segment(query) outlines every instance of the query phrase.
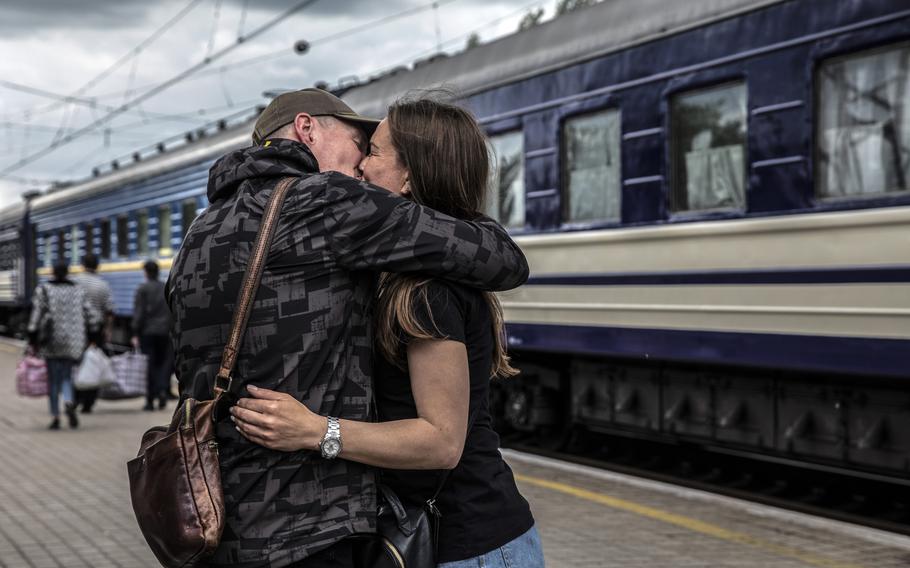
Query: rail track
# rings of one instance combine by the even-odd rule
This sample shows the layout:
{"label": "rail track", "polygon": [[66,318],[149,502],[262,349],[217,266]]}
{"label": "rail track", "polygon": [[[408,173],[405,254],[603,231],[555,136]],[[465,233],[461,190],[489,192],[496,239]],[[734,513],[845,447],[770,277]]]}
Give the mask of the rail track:
{"label": "rail track", "polygon": [[557,438],[543,439],[526,434],[510,433],[503,436],[502,447],[706,491],[904,535],[910,535],[910,480],[774,458],[763,458],[722,448],[695,447],[683,444],[675,445],[639,439],[575,430]]}

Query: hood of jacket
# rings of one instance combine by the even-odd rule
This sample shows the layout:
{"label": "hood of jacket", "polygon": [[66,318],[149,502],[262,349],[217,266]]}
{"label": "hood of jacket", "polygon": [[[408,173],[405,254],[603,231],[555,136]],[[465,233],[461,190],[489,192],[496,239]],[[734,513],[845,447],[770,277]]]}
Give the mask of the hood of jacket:
{"label": "hood of jacket", "polygon": [[231,152],[218,159],[210,169],[207,190],[208,201],[212,203],[234,194],[243,183],[249,180],[262,180],[292,176],[298,177],[319,172],[318,163],[309,148],[300,142],[286,139],[270,139],[259,145],[249,147]]}

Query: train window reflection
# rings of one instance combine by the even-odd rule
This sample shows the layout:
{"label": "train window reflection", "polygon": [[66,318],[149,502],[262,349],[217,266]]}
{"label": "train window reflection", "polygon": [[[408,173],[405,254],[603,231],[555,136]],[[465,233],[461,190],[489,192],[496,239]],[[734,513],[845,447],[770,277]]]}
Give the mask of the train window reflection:
{"label": "train window reflection", "polygon": [[108,259],[111,257],[111,225],[109,220],[102,220],[100,224],[101,249],[100,254],[101,258]]}
{"label": "train window reflection", "polygon": [[158,254],[164,257],[171,256],[173,252],[170,245],[172,223],[171,222],[171,210],[170,205],[166,205],[159,208],[158,213],[158,235],[159,249]]}
{"label": "train window reflection", "polygon": [[137,213],[136,218],[136,224],[137,254],[140,256],[146,256],[149,252],[149,235],[148,228],[149,220],[148,211],[143,210]]}
{"label": "train window reflection", "polygon": [[745,148],[747,121],[745,83],[737,82],[678,95],[671,100],[671,146],[673,169],[673,185],[671,208],[675,211],[692,211],[718,209],[743,209],[745,204]]}
{"label": "train window reflection", "polygon": [[824,62],[818,69],[815,88],[819,94],[818,106],[816,169],[818,173],[818,193],[823,197],[842,197],[885,193],[910,190],[910,81],[910,43],[901,46],[843,57]]}
{"label": "train window reflection", "polygon": [[487,204],[488,214],[508,228],[520,228],[524,226],[525,218],[524,150],[522,132],[515,132],[490,138],[491,172],[490,191]]}
{"label": "train window reflection", "polygon": [[70,241],[71,245],[70,252],[70,261],[74,264],[79,262],[81,258],[80,251],[80,230],[77,224],[70,229]]}
{"label": "train window reflection", "polygon": [[116,228],[117,232],[117,255],[122,258],[129,257],[129,243],[128,220],[126,216],[117,217],[117,224]]}
{"label": "train window reflection", "polygon": [[621,220],[620,113],[616,109],[566,120],[563,130],[563,138],[565,165],[564,181],[567,190],[564,214],[567,221]]}

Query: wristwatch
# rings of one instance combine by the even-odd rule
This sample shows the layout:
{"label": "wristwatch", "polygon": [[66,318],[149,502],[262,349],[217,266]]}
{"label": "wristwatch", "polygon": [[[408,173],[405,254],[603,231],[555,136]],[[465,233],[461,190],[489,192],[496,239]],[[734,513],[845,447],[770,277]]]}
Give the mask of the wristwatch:
{"label": "wristwatch", "polygon": [[327,431],[320,444],[321,456],[326,459],[333,459],[337,457],[342,450],[342,444],[340,424],[339,419],[332,417],[327,417],[328,423]]}

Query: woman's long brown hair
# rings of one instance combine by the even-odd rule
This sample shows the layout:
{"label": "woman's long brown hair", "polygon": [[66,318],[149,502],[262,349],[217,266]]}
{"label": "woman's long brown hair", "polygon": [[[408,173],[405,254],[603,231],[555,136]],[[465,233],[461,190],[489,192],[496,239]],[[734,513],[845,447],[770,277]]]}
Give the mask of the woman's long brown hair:
{"label": "woman's long brown hair", "polygon": [[[471,114],[460,107],[425,97],[401,100],[389,107],[387,122],[400,165],[408,171],[411,194],[414,201],[456,218],[471,220],[476,218],[483,209],[489,171],[489,157],[485,134]],[[382,355],[400,368],[405,369],[404,339],[433,339],[432,330],[423,329],[415,316],[416,301],[429,306],[426,288],[429,278],[411,275],[383,274],[378,293],[376,341]],[[509,377],[519,373],[510,364],[506,349],[502,308],[496,296],[490,292],[483,292],[491,314],[494,346],[491,377]]]}

